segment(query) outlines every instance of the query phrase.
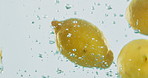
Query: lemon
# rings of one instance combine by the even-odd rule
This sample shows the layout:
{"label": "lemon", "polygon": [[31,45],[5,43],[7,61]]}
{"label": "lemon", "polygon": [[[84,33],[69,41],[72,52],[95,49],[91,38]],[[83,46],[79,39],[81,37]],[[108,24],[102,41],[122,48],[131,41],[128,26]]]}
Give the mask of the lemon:
{"label": "lemon", "polygon": [[133,29],[136,30],[137,30],[142,34],[148,35],[148,1],[146,0],[132,0],[126,11],[126,18],[128,22]]}
{"label": "lemon", "polygon": [[118,57],[117,63],[118,67],[118,70],[121,76],[121,78],[148,78],[148,40],[142,39],[137,39],[139,40],[134,40],[130,42],[126,45],[123,48],[120,53]]}
{"label": "lemon", "polygon": [[0,65],[2,62],[2,50],[0,48]]}
{"label": "lemon", "polygon": [[0,73],[4,72],[3,71],[2,59],[2,50],[0,48]]}
{"label": "lemon", "polygon": [[57,46],[60,52],[71,61],[74,63],[84,67],[88,67],[107,68],[112,64],[113,59],[113,55],[112,51],[108,48],[107,43],[101,31],[94,25],[84,20],[75,18],[71,18],[63,21],[52,21],[52,26],[54,26],[54,28],[56,36],[56,40]]}

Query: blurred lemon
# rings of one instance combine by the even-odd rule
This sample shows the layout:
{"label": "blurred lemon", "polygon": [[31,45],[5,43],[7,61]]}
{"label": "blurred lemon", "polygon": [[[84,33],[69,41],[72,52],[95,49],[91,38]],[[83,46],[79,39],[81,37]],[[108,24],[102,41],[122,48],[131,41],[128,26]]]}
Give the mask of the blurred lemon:
{"label": "blurred lemon", "polygon": [[0,65],[2,62],[2,50],[0,48]]}
{"label": "blurred lemon", "polygon": [[148,35],[148,1],[146,0],[132,0],[126,11],[126,18],[130,25],[130,27],[131,25],[133,29],[141,33],[142,34]]}
{"label": "blurred lemon", "polygon": [[2,50],[0,48],[0,73],[4,72],[3,71],[2,59]]}
{"label": "blurred lemon", "polygon": [[108,48],[106,41],[101,31],[94,25],[84,20],[73,18],[62,21],[52,21],[52,26],[54,26],[55,27],[56,39],[57,46],[60,52],[71,61],[76,64],[81,65],[79,66],[90,67],[107,68],[112,64],[113,59],[113,55],[112,51]]}
{"label": "blurred lemon", "polygon": [[138,39],[140,40],[134,40],[130,42],[126,45],[123,48],[120,53],[118,57],[118,63],[117,61],[118,66],[118,69],[121,76],[121,78],[148,78],[148,40],[142,39]]}

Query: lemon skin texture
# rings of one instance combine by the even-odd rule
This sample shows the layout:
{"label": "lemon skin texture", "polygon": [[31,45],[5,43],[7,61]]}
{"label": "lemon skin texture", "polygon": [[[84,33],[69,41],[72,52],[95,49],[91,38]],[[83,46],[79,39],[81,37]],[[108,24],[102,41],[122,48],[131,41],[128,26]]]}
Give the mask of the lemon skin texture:
{"label": "lemon skin texture", "polygon": [[148,40],[142,39],[137,39],[139,40],[134,40],[130,42],[126,45],[124,46],[119,55],[118,58],[117,62],[118,70],[121,76],[121,78],[148,78]]}
{"label": "lemon skin texture", "polygon": [[148,1],[146,0],[132,0],[127,9],[126,10],[126,18],[131,27],[135,30],[138,30],[141,34],[148,35]]}
{"label": "lemon skin texture", "polygon": [[112,51],[108,48],[107,43],[101,31],[94,25],[84,20],[75,18],[71,18],[63,21],[52,21],[52,26],[54,26],[54,28],[56,36],[56,40],[57,46],[60,52],[71,61],[76,64],[80,65],[80,66],[92,68],[92,67],[103,68],[108,68],[112,63],[113,59],[113,55]]}

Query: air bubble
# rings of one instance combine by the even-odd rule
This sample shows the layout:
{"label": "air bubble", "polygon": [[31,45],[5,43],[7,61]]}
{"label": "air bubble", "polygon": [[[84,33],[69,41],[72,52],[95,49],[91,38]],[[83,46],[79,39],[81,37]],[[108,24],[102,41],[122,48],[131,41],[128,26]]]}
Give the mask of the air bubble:
{"label": "air bubble", "polygon": [[67,9],[71,9],[72,7],[72,5],[68,4],[66,4],[65,8]]}
{"label": "air bubble", "polygon": [[67,37],[71,37],[72,34],[70,33],[68,33]]}
{"label": "air bubble", "polygon": [[74,57],[76,55],[73,53],[69,55],[72,57]]}
{"label": "air bubble", "polygon": [[56,74],[60,74],[64,72],[58,68],[56,72],[58,73]]}
{"label": "air bubble", "polygon": [[92,10],[95,10],[94,6],[92,6]]}
{"label": "air bubble", "polygon": [[72,51],[78,51],[76,49],[72,49]]}
{"label": "air bubble", "polygon": [[136,25],[140,24],[139,23],[139,20],[137,18]]}
{"label": "air bubble", "polygon": [[56,3],[59,4],[61,2],[58,0],[56,0]]}
{"label": "air bubble", "polygon": [[123,17],[123,14],[118,15],[121,17]]}
{"label": "air bubble", "polygon": [[73,23],[78,23],[78,21],[73,21]]}
{"label": "air bubble", "polygon": [[113,20],[113,24],[116,24],[115,20],[114,22]]}
{"label": "air bubble", "polygon": [[39,10],[42,8],[38,7],[38,11]]}
{"label": "air bubble", "polygon": [[66,30],[69,30],[67,27]]}
{"label": "air bubble", "polygon": [[141,69],[138,69],[139,72]]}
{"label": "air bubble", "polygon": [[54,34],[54,32],[52,31],[50,31],[50,34]]}
{"label": "air bubble", "polygon": [[42,78],[47,78],[44,76],[42,76]]}
{"label": "air bubble", "polygon": [[82,57],[78,57],[78,59],[82,59]]}
{"label": "air bubble", "polygon": [[118,15],[114,14],[114,18],[115,17]]}
{"label": "air bubble", "polygon": [[92,38],[92,40],[95,40],[95,38]]}
{"label": "air bubble", "polygon": [[40,16],[37,15],[37,19],[40,20]]}
{"label": "air bubble", "polygon": [[76,12],[75,10],[74,15],[77,15],[77,11]]}
{"label": "air bubble", "polygon": [[135,33],[140,33],[140,30],[134,30]]}
{"label": "air bubble", "polygon": [[113,8],[110,6],[108,6],[107,9],[110,10]]}
{"label": "air bubble", "polygon": [[34,41],[37,42],[38,42],[38,40]]}
{"label": "air bubble", "polygon": [[42,54],[39,54],[39,57],[42,58],[43,58]]}
{"label": "air bubble", "polygon": [[49,41],[49,44],[54,44],[56,42],[54,41]]}
{"label": "air bubble", "polygon": [[58,23],[58,25],[63,25],[60,23]]}
{"label": "air bubble", "polygon": [[104,48],[104,46],[98,46],[98,48]]}
{"label": "air bubble", "polygon": [[91,53],[91,55],[94,55],[94,53]]}
{"label": "air bubble", "polygon": [[32,21],[32,25],[33,24],[36,22]]}
{"label": "air bubble", "polygon": [[100,6],[102,4],[98,3],[97,5]]}

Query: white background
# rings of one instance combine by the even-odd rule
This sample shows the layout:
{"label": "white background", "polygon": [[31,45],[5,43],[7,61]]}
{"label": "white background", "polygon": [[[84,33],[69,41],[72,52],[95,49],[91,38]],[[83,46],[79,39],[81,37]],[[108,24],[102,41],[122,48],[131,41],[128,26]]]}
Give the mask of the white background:
{"label": "white background", "polygon": [[[53,31],[50,24],[53,19],[60,20],[64,20],[70,18],[80,18],[88,21],[96,25],[104,34],[110,46],[110,47],[114,54],[114,62],[116,63],[118,55],[123,46],[132,40],[137,39],[142,39],[148,37],[143,35],[134,33],[134,30],[128,26],[128,24],[125,18],[125,11],[130,1],[126,0],[0,0],[0,47],[3,52],[3,61],[4,71],[0,74],[0,78],[117,78],[117,68],[115,64],[114,64],[109,68],[105,70],[102,70],[94,68],[84,68],[80,66],[77,66],[73,63],[69,61],[59,53],[55,51],[57,51],[56,44],[50,44],[51,41],[55,41],[55,35],[50,33]],[[65,8],[68,3],[72,8],[68,9]],[[112,9],[108,9],[110,5]],[[39,57],[40,54],[43,57]]]}

